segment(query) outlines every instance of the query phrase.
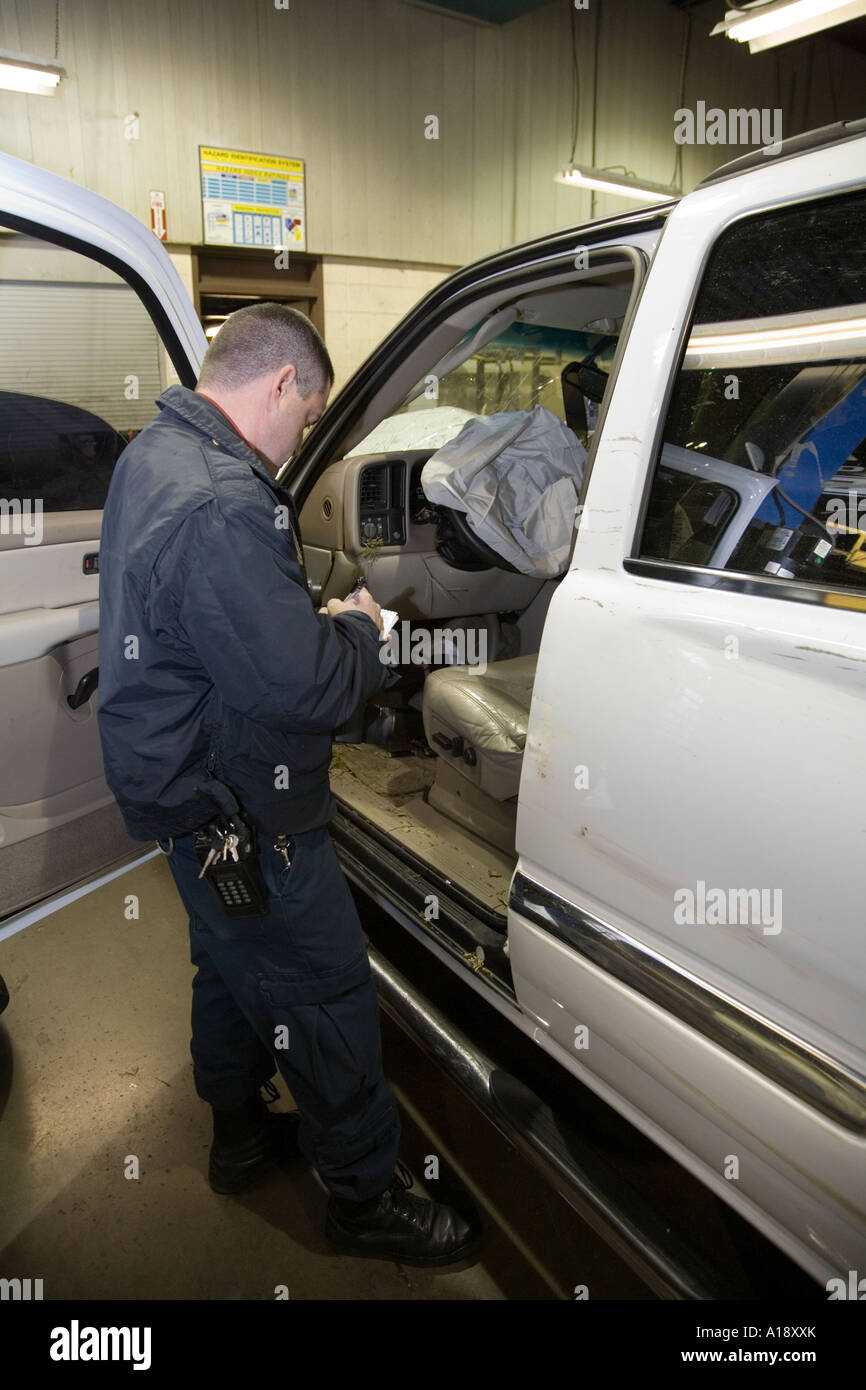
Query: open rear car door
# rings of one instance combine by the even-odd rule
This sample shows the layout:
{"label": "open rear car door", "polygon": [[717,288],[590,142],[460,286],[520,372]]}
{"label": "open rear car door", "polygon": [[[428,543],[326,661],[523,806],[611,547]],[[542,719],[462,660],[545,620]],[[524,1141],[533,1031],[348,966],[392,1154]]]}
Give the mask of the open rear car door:
{"label": "open rear car door", "polygon": [[0,154],[0,770],[0,917],[6,917],[103,869],[149,851],[149,847],[130,839],[104,778],[97,720],[99,547],[102,508],[115,461],[129,439],[158,412],[154,400],[172,382],[194,386],[207,341],[169,254],[145,226],[107,200],[23,161]]}

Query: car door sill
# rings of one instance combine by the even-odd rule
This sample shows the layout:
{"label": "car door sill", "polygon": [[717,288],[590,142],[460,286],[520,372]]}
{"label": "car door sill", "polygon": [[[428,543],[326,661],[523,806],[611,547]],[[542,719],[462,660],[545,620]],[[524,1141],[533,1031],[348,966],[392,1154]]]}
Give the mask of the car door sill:
{"label": "car door sill", "polygon": [[513,1008],[517,1005],[507,953],[507,919],[488,910],[453,883],[345,803],[341,802],[329,828],[344,871],[365,893],[378,900],[384,897],[411,920],[456,963],[472,972]]}
{"label": "car door sill", "polygon": [[737,1281],[731,1270],[720,1276],[714,1261],[686,1231],[673,1225],[644,1195],[624,1179],[563,1115],[554,1111],[528,1084],[495,1063],[374,947],[369,947],[371,968],[383,1008],[440,1068],[446,1072],[508,1141],[539,1171],[566,1202],[660,1298],[702,1301],[741,1298],[749,1294],[745,1287],[725,1285],[725,1279]]}

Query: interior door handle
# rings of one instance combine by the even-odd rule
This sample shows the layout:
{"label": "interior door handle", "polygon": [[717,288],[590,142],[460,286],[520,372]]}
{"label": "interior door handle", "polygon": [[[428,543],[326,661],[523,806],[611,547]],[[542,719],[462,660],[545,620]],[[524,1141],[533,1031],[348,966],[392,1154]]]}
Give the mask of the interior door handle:
{"label": "interior door handle", "polygon": [[98,666],[85,673],[79,681],[74,692],[66,698],[70,708],[74,710],[78,708],[90,698],[98,684],[98,674],[99,670]]}

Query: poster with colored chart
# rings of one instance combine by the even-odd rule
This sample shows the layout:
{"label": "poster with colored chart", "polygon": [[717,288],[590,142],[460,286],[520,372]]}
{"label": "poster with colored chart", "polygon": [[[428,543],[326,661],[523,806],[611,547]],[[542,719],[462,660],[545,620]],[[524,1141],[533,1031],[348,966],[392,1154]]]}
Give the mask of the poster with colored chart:
{"label": "poster with colored chart", "polygon": [[215,147],[199,146],[204,244],[279,250],[306,250],[304,160]]}

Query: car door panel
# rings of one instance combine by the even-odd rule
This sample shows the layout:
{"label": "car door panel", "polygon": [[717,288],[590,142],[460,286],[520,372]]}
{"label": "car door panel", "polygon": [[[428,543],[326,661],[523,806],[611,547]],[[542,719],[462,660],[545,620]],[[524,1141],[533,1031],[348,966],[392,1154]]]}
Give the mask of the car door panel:
{"label": "car door panel", "polygon": [[[539,1019],[557,1054],[574,1062],[621,1107],[629,1106],[671,1151],[687,1151],[707,1182],[783,1241],[816,1276],[866,1260],[866,1225],[861,1174],[866,1145],[862,846],[865,822],[858,791],[866,648],[862,599],[783,588],[785,582],[725,585],[703,571],[676,583],[630,561],[696,291],[719,232],[742,218],[863,183],[850,146],[802,156],[695,192],[675,209],[660,240],[608,405],[569,573],[553,596],[542,638],[518,803],[518,874],[552,895],[549,921],[593,918],[611,950],[606,971],[592,966],[585,936],[564,940],[512,904],[508,942],[518,1000]],[[677,895],[690,892],[693,906],[716,886],[726,895],[762,890],[760,914],[745,922],[676,913]],[[576,1052],[575,1031],[592,1015],[587,1046]],[[653,967],[625,969],[636,948]],[[728,1156],[739,1160],[736,1181],[724,1175]],[[661,988],[664,981],[691,982],[674,995]],[[685,1006],[694,989],[704,992],[699,1009]]]}
{"label": "car door panel", "polygon": [[100,776],[93,773],[102,767],[94,696],[73,710],[68,702],[85,676],[98,666],[98,639],[95,631],[77,640],[55,644],[46,655],[0,669],[0,688],[8,745],[3,774],[4,805],[0,808],[0,820],[6,845],[65,821],[74,811],[76,787],[81,789],[81,810],[89,810],[112,800]]}
{"label": "car door panel", "polygon": [[[551,948],[545,932],[516,914],[509,927],[509,956],[518,977],[521,1006],[539,1021],[535,1039],[567,1068],[727,1202],[736,1190],[738,1209],[768,1237],[822,1281],[839,1270],[862,1267],[863,1231],[861,1215],[849,1196],[862,1188],[862,1142],[803,1104],[792,1104],[790,1095],[747,1064],[734,1064],[722,1047],[674,1019],[661,1008],[557,943]],[[575,1047],[585,1036],[587,1047]]]}
{"label": "car door panel", "polygon": [[[4,338],[0,345],[0,636],[0,917],[12,913],[147,847],[129,837],[103,774],[97,715],[100,508],[116,457],[128,438],[155,413],[154,395],[172,378],[192,386],[207,344],[198,319],[167,253],[144,225],[105,199],[23,161],[0,154],[0,226],[13,234],[0,238]],[[38,337],[49,320],[53,334]]]}

